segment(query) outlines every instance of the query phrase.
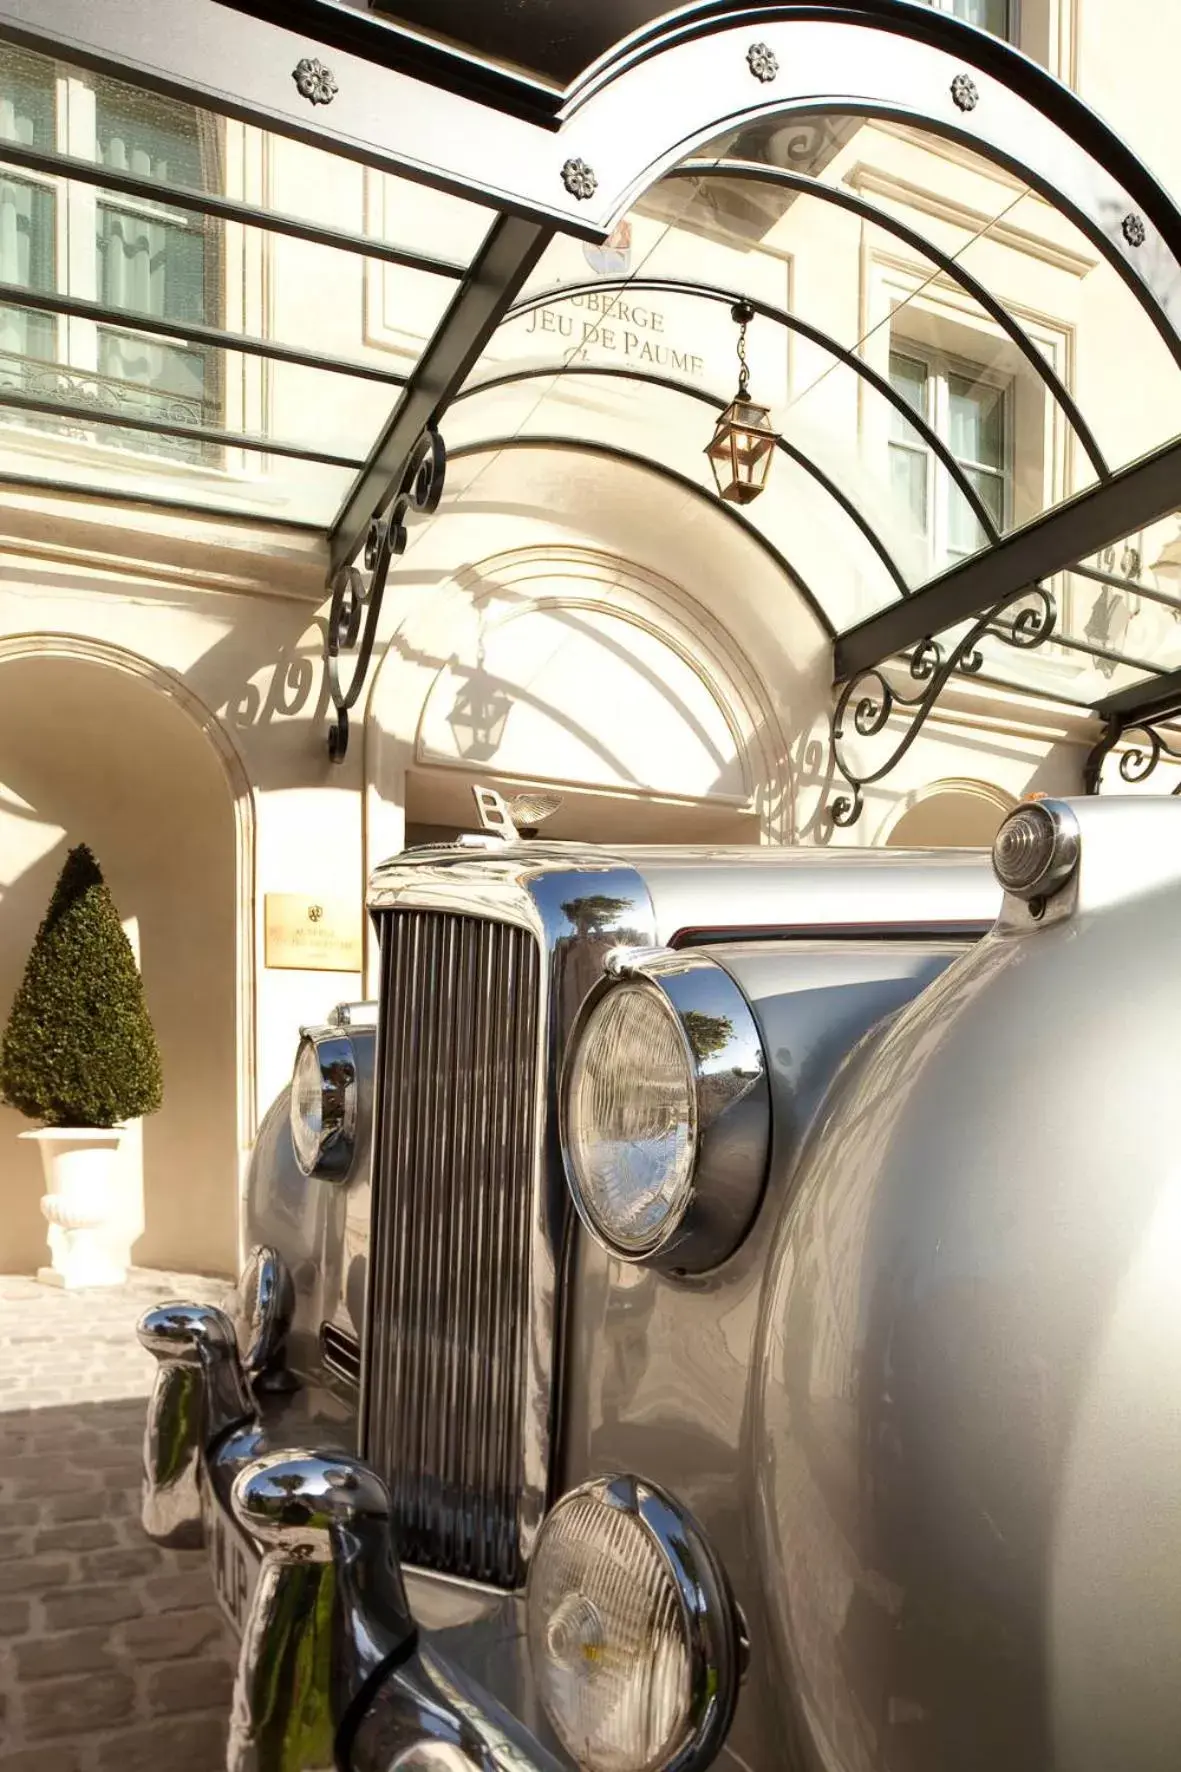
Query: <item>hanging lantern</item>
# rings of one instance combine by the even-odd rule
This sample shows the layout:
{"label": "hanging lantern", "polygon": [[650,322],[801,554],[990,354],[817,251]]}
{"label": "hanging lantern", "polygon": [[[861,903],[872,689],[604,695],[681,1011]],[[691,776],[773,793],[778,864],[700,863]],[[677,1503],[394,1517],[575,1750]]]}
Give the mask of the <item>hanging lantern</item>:
{"label": "hanging lantern", "polygon": [[769,421],[769,409],[752,401],[749,392],[749,372],[746,355],[746,331],[755,311],[747,301],[741,301],[732,308],[732,317],[740,328],[737,350],[740,368],[738,390],[734,400],[719,416],[712,441],[706,449],[721,498],[729,503],[748,504],[760,494],[766,483],[776,434]]}

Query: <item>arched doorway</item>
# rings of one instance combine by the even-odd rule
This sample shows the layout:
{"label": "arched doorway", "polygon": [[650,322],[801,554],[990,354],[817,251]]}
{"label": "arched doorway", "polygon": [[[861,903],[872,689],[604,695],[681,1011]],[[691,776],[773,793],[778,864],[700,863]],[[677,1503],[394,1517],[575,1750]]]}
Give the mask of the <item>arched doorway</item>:
{"label": "arched doorway", "polygon": [[[139,959],[164,1067],[164,1105],[124,1143],[122,1181],[124,1208],[138,1233],[131,1252],[137,1265],[207,1272],[235,1272],[238,1253],[238,908],[235,810],[224,768],[211,744],[170,694],[162,694],[135,660],[129,668],[51,643],[48,652],[13,648],[0,657],[0,1017],[6,1015],[67,848],[85,840],[99,860]],[[46,1260],[45,1229],[39,1207],[42,1183],[38,1150],[15,1136],[27,1125],[14,1111],[0,1107],[0,1138],[6,1178],[6,1211],[0,1229],[0,1271],[30,1271]]]}
{"label": "arched doorway", "polygon": [[885,837],[886,846],[909,848],[947,847],[958,848],[990,848],[1003,819],[1016,803],[1012,796],[992,784],[965,779],[935,782],[907,797],[900,812],[895,815]]}

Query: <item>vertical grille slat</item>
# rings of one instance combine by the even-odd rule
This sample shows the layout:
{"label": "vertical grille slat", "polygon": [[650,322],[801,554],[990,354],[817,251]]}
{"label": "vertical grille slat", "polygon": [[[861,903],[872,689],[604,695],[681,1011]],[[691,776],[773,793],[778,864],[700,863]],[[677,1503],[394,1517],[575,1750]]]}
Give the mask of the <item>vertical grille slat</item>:
{"label": "vertical grille slat", "polygon": [[540,954],[532,934],[513,925],[451,912],[401,909],[382,913],[382,1035],[373,1183],[370,1298],[365,1346],[364,1454],[390,1485],[403,1555],[410,1563],[513,1588],[521,1581],[520,1519],[523,1482],[535,1123],[539,1083]]}

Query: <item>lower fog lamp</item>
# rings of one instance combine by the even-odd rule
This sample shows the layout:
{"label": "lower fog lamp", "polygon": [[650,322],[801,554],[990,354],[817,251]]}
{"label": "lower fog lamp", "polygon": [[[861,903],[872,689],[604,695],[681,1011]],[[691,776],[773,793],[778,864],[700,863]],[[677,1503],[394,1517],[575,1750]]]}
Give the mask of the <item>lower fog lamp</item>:
{"label": "lower fog lamp", "polygon": [[527,1629],[532,1668],[547,1715],[564,1748],[584,1772],[686,1772],[709,1764],[721,1747],[733,1716],[740,1674],[741,1636],[725,1576],[701,1531],[665,1492],[634,1477],[611,1477],[586,1484],[563,1497],[547,1516],[534,1547],[527,1587]]}

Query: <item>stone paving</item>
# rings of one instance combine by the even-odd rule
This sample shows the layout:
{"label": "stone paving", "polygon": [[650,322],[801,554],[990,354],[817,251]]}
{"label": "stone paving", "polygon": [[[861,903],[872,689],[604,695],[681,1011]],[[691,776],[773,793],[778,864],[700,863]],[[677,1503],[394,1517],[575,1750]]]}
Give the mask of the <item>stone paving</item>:
{"label": "stone paving", "polygon": [[138,1522],[144,1411],[155,1368],[134,1337],[135,1320],[153,1301],[180,1296],[221,1302],[224,1283],[135,1271],[124,1288],[65,1293],[22,1277],[0,1277],[0,1772],[222,1772],[235,1646],[215,1602],[203,1552],[168,1552],[147,1541]]}

